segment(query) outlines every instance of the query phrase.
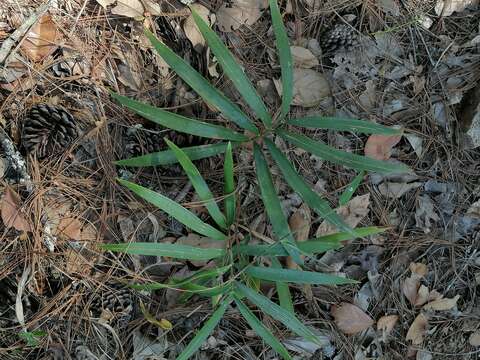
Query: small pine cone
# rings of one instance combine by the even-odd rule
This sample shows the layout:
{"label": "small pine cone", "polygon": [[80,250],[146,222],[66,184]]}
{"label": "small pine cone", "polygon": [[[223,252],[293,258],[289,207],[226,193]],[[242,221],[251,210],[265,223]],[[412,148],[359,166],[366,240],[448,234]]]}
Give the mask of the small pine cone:
{"label": "small pine cone", "polygon": [[127,288],[115,283],[110,283],[99,293],[95,297],[91,304],[91,308],[94,313],[99,314],[104,310],[108,310],[115,314],[127,311],[127,312],[131,311],[131,307],[133,306],[133,297],[131,291]]}
{"label": "small pine cone", "polygon": [[32,107],[24,121],[22,129],[22,143],[27,152],[36,152],[38,158],[44,158],[48,155],[50,155],[61,149],[65,149],[71,143],[79,136],[79,130],[76,125],[75,120],[71,114],[64,108],[60,106],[54,106],[46,104],[40,104]]}
{"label": "small pine cone", "polygon": [[131,156],[138,156],[163,150],[164,144],[163,140],[160,134],[153,132],[142,131],[141,136],[140,135],[140,130],[143,128],[138,128],[134,127],[134,128],[127,130],[127,143],[126,148],[128,152]]}
{"label": "small pine cone", "polygon": [[342,23],[335,25],[333,29],[329,30],[322,38],[322,46],[324,51],[333,53],[340,50],[349,51],[358,45],[358,37],[354,30],[351,26]]}

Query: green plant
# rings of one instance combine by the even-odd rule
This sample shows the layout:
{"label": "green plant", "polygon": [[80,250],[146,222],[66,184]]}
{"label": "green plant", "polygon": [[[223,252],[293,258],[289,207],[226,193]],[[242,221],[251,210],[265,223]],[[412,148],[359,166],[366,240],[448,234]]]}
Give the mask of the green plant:
{"label": "green plant", "polygon": [[[348,279],[309,271],[284,269],[277,257],[290,256],[298,265],[303,266],[303,254],[308,256],[340,247],[342,241],[384,231],[376,227],[350,229],[329,205],[301,177],[285,155],[272,141],[274,136],[279,136],[289,143],[329,161],[356,169],[361,172],[340,199],[342,203],[348,201],[363,177],[365,170],[383,173],[405,171],[404,167],[341,151],[301,134],[288,130],[292,127],[324,129],[386,135],[399,134],[399,130],[359,120],[318,117],[287,119],[292,99],[292,59],[286,33],[276,0],[270,0],[269,3],[281,68],[281,77],[283,89],[281,111],[277,117],[272,118],[262,100],[234,58],[212,29],[192,10],[195,22],[223,69],[260,122],[254,121],[184,61],[147,30],[146,34],[159,54],[179,76],[209,104],[217,109],[242,129],[246,130],[246,134],[221,126],[175,114],[116,94],[112,94],[121,104],[148,119],[173,130],[208,138],[223,140],[219,143],[181,149],[166,139],[170,150],[118,161],[117,165],[134,166],[153,166],[180,163],[215,224],[211,225],[201,220],[192,212],[161,194],[131,182],[119,179],[120,183],[199,234],[223,242],[223,248],[207,249],[176,244],[146,243],[114,244],[103,245],[104,249],[134,254],[152,255],[194,260],[215,260],[217,268],[199,271],[185,279],[174,279],[166,284],[159,283],[135,284],[133,288],[150,290],[166,288],[180,289],[187,294],[196,294],[213,298],[216,307],[215,311],[178,358],[187,359],[195,352],[220,320],[230,303],[234,302],[242,315],[254,330],[285,359],[291,359],[286,349],[253,313],[243,300],[246,299],[297,334],[319,344],[313,332],[294,316],[288,283],[329,285],[351,283]],[[236,211],[236,199],[232,148],[246,142],[252,143],[257,179],[265,209],[272,226],[276,243],[269,245],[251,245],[248,236],[241,242],[236,242],[240,231],[235,227]],[[342,232],[300,243],[295,242],[274,187],[269,167],[265,157],[266,152],[270,155],[288,183],[318,215],[336,226]],[[192,161],[225,152],[224,171],[224,210],[222,211],[204,179]],[[260,281],[272,282],[276,284],[280,306],[257,292]],[[271,266],[262,266],[264,258]]]}

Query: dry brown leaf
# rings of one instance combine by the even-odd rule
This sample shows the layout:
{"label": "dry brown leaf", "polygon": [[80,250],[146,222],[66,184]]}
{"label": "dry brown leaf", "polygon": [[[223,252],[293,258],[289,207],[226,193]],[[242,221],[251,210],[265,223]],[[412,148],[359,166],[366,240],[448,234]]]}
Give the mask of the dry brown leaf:
{"label": "dry brown leaf", "polygon": [[438,291],[434,289],[435,290],[430,291],[428,298],[428,302],[430,302],[439,299],[443,298],[443,295],[438,292]]}
{"label": "dry brown leaf", "polygon": [[[355,228],[369,212],[370,198],[370,194],[364,194],[366,195],[357,196],[351,199],[346,205],[339,207],[336,211],[342,218],[346,224],[352,228]],[[318,228],[316,232],[316,237],[327,235],[337,232],[338,230],[335,226],[326,221],[323,221]]]}
{"label": "dry brown leaf", "polygon": [[[177,239],[176,244],[187,245],[195,247],[212,249],[213,248],[225,248],[225,241],[221,241],[212,239],[207,237],[204,237],[194,233],[191,233],[186,236],[181,237]],[[190,261],[196,266],[202,266],[204,265],[209,261]]]}
{"label": "dry brown leaf", "polygon": [[115,0],[96,0],[98,4],[102,6],[105,10],[109,5],[111,5],[117,1]]}
{"label": "dry brown leaf", "polygon": [[435,11],[438,16],[449,16],[456,12],[460,12],[464,11],[467,7],[471,7],[475,6],[479,4],[479,0],[438,0],[435,6]]}
{"label": "dry brown leaf", "polygon": [[[194,47],[194,48],[198,45],[205,46],[205,40],[201,34],[193,18],[193,14],[190,14],[185,21],[183,27],[186,36],[190,41]],[[197,3],[191,5],[191,7],[206,23],[211,25],[210,18],[210,13],[209,9],[202,5]]]}
{"label": "dry brown leaf", "polygon": [[370,135],[366,143],[364,150],[366,156],[379,160],[388,160],[390,157],[392,148],[401,140],[401,135]]}
{"label": "dry brown leaf", "polygon": [[10,187],[6,185],[1,207],[1,216],[4,224],[7,229],[12,227],[19,231],[31,231],[31,226],[29,221],[26,215],[22,212],[21,207],[22,205],[20,196]]}
{"label": "dry brown leaf", "polygon": [[[307,204],[303,203],[290,217],[289,221],[289,225],[292,232],[294,236],[296,241],[304,241],[308,240],[309,235],[311,227],[311,213],[310,209]],[[291,269],[298,269],[298,265],[289,257],[287,259],[287,267]]]}
{"label": "dry brown leaf", "polygon": [[406,337],[406,341],[411,340],[413,345],[419,345],[422,343],[427,330],[428,324],[428,318],[421,312],[415,319],[411,325],[408,331]]}
{"label": "dry brown leaf", "polygon": [[424,311],[425,310],[429,310],[442,311],[449,310],[455,307],[459,298],[460,298],[460,295],[456,295],[455,297],[451,298],[443,298],[432,301],[423,306]]}
{"label": "dry brown leaf", "polygon": [[410,263],[409,268],[411,272],[416,274],[422,277],[426,275],[428,271],[427,265],[426,265],[422,263],[412,263],[414,262]]}
{"label": "dry brown leaf", "polygon": [[293,63],[295,67],[304,68],[311,68],[319,65],[319,61],[315,56],[310,50],[303,47],[297,46],[292,46],[290,47],[292,55]]}
{"label": "dry brown leaf", "polygon": [[414,306],[421,306],[427,303],[429,295],[429,290],[425,285],[421,285],[418,290],[414,304]]}
{"label": "dry brown leaf", "polygon": [[324,99],[331,95],[329,83],[323,74],[310,69],[295,68],[293,71],[293,94],[292,105],[296,105],[306,107],[312,107],[316,106]]}
{"label": "dry brown leaf", "polygon": [[470,335],[469,339],[469,343],[471,346],[478,347],[480,346],[480,331],[478,330],[476,331]]}
{"label": "dry brown leaf", "polygon": [[234,31],[243,25],[252,26],[261,16],[263,11],[267,6],[267,0],[232,0],[234,1],[224,2],[223,4],[216,13],[217,19],[217,23],[221,31],[226,32]]}
{"label": "dry brown leaf", "polygon": [[143,16],[144,12],[144,8],[140,0],[117,0],[117,5],[111,10],[112,14],[129,17],[134,18],[138,18]]}
{"label": "dry brown leaf", "polygon": [[382,332],[384,336],[388,336],[391,332],[398,321],[399,317],[398,315],[385,315],[380,318],[377,322],[377,329],[382,331]]}
{"label": "dry brown leaf", "polygon": [[39,62],[47,56],[53,53],[58,47],[57,41],[58,42],[60,34],[56,25],[49,14],[45,14],[31,27],[21,44],[21,49],[24,55],[34,62]]}
{"label": "dry brown leaf", "polygon": [[373,325],[374,322],[372,318],[369,316],[362,310],[358,307],[352,304],[348,303],[342,303],[338,306],[334,306],[331,312],[336,324],[341,331],[346,334],[355,334],[364,330]]}
{"label": "dry brown leaf", "polygon": [[142,0],[142,2],[145,8],[145,12],[147,12],[151,15],[156,16],[160,16],[162,13],[161,7],[159,3],[158,3],[154,0]]}
{"label": "dry brown leaf", "polygon": [[414,305],[416,301],[418,292],[420,285],[420,278],[417,274],[413,274],[403,282],[402,287],[402,292],[412,305]]}
{"label": "dry brown leaf", "polygon": [[67,217],[62,219],[61,220],[57,227],[56,235],[62,235],[70,239],[76,240],[78,241],[82,240],[82,223],[76,218]]}

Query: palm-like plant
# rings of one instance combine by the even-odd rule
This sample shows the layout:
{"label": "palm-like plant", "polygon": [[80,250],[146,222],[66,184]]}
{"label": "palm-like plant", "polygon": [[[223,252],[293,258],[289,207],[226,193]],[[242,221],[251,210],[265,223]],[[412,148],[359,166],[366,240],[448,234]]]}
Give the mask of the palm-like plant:
{"label": "palm-like plant", "polygon": [[[311,255],[341,246],[341,241],[382,231],[375,227],[354,230],[347,226],[327,202],[316,193],[297,172],[286,156],[272,141],[274,136],[279,136],[289,143],[326,160],[359,170],[385,173],[405,171],[404,167],[342,151],[289,129],[293,127],[340,130],[369,134],[395,135],[401,131],[364,121],[314,116],[288,120],[293,88],[292,59],[287,36],[276,0],[269,0],[271,14],[281,68],[282,104],[279,116],[273,118],[255,89],[232,55],[212,29],[192,10],[193,18],[224,71],[260,121],[251,120],[244,112],[151,33],[146,31],[147,36],[159,54],[179,76],[209,104],[222,112],[224,116],[245,130],[245,134],[225,127],[186,117],[151,106],[117,94],[112,94],[120,103],[142,116],[165,127],[181,132],[223,141],[215,144],[180,148],[166,140],[170,150],[118,161],[117,165],[132,166],[153,166],[180,163],[215,224],[211,225],[203,221],[190,211],[167,197],[131,182],[119,179],[120,183],[199,234],[224,242],[224,248],[206,249],[177,244],[147,243],[113,244],[104,245],[105,249],[136,254],[164,256],[195,260],[215,260],[218,266],[212,270],[201,270],[189,278],[171,281],[167,284],[153,283],[133,286],[142,289],[174,288],[216,299],[217,309],[177,359],[186,359],[194,353],[214,328],[232,301],[252,328],[275,350],[285,359],[291,358],[284,347],[252,312],[243,299],[247,299],[264,312],[279,321],[299,335],[318,343],[316,335],[295,317],[287,283],[314,284],[339,284],[352,283],[348,279],[309,271],[283,269],[277,257],[290,256],[299,266],[303,265],[303,255]],[[256,174],[264,206],[272,226],[276,243],[272,245],[251,245],[246,242],[231,244],[235,234],[236,207],[232,148],[246,142],[252,142]],[[319,215],[337,227],[342,232],[301,243],[296,243],[280,204],[265,155],[270,155],[280,170],[289,186]],[[224,211],[221,210],[207,184],[192,161],[215,155],[225,152],[224,173]],[[254,284],[259,281],[270,281],[276,283],[280,306],[245,284]],[[268,258],[271,267],[261,266],[260,258]]]}

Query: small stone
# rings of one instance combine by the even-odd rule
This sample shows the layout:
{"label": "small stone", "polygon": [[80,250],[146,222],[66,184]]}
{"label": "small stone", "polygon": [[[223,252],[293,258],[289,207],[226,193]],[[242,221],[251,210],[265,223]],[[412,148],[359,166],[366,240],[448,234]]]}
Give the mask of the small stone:
{"label": "small stone", "polygon": [[472,346],[476,347],[480,346],[480,330],[478,330],[476,331],[470,335],[469,340],[469,344]]}

